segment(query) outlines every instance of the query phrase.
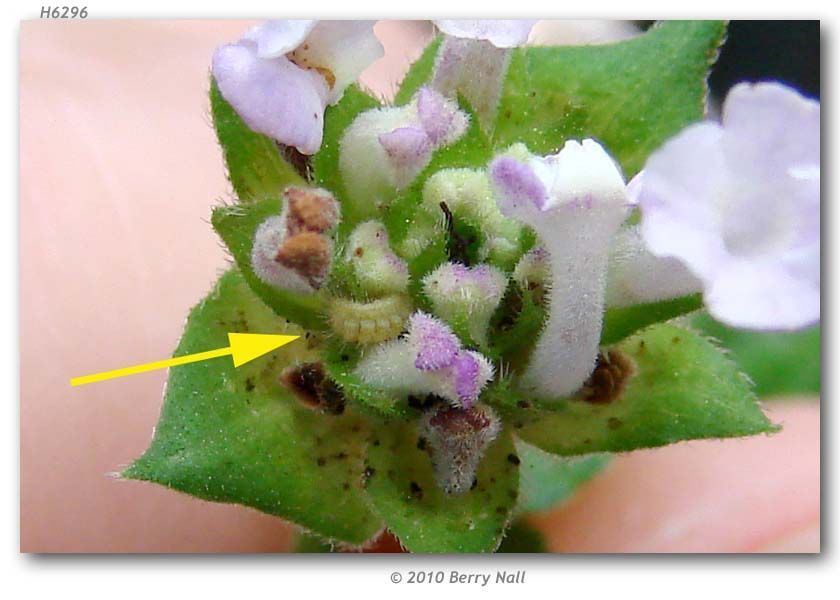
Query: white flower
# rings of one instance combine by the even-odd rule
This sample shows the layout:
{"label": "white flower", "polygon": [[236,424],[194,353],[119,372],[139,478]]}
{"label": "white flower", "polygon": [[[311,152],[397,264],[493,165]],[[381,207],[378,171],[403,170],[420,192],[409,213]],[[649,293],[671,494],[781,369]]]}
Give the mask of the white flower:
{"label": "white flower", "polygon": [[493,379],[494,371],[492,363],[480,353],[463,348],[460,341],[448,326],[437,318],[422,312],[416,312],[410,317],[406,336],[377,345],[362,357],[354,371],[364,382],[395,393],[412,394],[434,394],[447,400],[452,406],[465,409],[471,408],[488,382]]}
{"label": "white flower", "polygon": [[537,232],[550,264],[549,317],[522,380],[524,387],[538,395],[549,398],[571,394],[578,390],[592,372],[598,352],[604,308],[604,298],[610,243],[626,216],[628,206],[624,181],[618,167],[598,143],[588,140],[567,142],[560,153],[545,158],[528,155],[522,146],[512,148],[508,155],[497,158],[490,164],[490,176],[495,188],[500,208],[505,215],[528,224]]}
{"label": "white flower", "polygon": [[444,33],[457,38],[488,41],[497,48],[510,48],[522,45],[528,40],[529,35],[537,20],[434,20],[435,25]]}
{"label": "white flower", "polygon": [[661,257],[653,255],[644,243],[639,225],[625,226],[614,236],[611,245],[607,282],[606,299],[606,307],[620,307],[638,304],[651,303],[693,294],[702,290],[702,283],[675,257]]}
{"label": "white flower", "polygon": [[683,262],[703,284],[705,302],[711,314],[728,325],[763,330],[791,330],[818,323],[820,310],[820,105],[779,84],[767,83],[754,85],[742,84],[732,88],[724,104],[722,123],[704,122],[686,128],[650,157],[635,192],[642,210],[642,234],[653,255],[676,258]]}
{"label": "white flower", "polygon": [[492,129],[502,85],[509,61],[510,49],[525,44],[536,20],[439,20],[434,23],[447,35],[438,53],[432,86],[443,94],[454,98],[461,94],[474,110],[482,127],[487,130]]}
{"label": "white flower", "polygon": [[313,154],[320,148],[323,132],[323,115],[326,105],[337,103],[345,90],[370,63],[383,55],[383,48],[373,34],[373,21],[341,21],[277,20],[264,23],[248,30],[239,42],[219,47],[213,56],[212,71],[222,96],[229,102],[249,127],[286,145],[296,147],[302,154]]}

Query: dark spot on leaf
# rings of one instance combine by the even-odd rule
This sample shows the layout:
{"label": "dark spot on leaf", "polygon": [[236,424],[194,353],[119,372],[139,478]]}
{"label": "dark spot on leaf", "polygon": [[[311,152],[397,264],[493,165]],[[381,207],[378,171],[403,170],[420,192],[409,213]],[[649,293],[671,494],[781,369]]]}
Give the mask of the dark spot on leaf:
{"label": "dark spot on leaf", "polygon": [[410,481],[410,490],[412,497],[418,500],[422,500],[423,496],[423,489],[414,481]]}
{"label": "dark spot on leaf", "polygon": [[476,488],[478,484],[478,478],[476,477],[474,477],[471,487],[471,490]]}
{"label": "dark spot on leaf", "polygon": [[372,445],[375,447],[379,447],[381,442],[380,441],[379,439],[375,439],[374,441],[373,439]]}
{"label": "dark spot on leaf", "polygon": [[531,404],[527,401],[521,400],[517,402],[517,407],[521,408],[522,409],[527,409],[531,407]]}
{"label": "dark spot on leaf", "polygon": [[417,448],[422,451],[426,450],[427,446],[427,442],[426,438],[422,436],[418,438],[417,444]]}
{"label": "dark spot on leaf", "polygon": [[507,458],[508,462],[515,465],[519,465],[521,461],[520,461],[519,457],[515,454],[511,453],[512,454],[508,454]]}
{"label": "dark spot on leaf", "polygon": [[338,415],[343,413],[345,408],[345,399],[343,393],[335,382],[327,377],[322,363],[304,363],[299,365],[287,367],[281,374],[280,379],[284,386],[292,392],[299,401],[307,407],[323,413]]}
{"label": "dark spot on leaf", "polygon": [[614,417],[610,417],[607,421],[607,426],[610,430],[614,430],[620,428],[623,424],[620,419]]}
{"label": "dark spot on leaf", "polygon": [[318,457],[316,463],[317,461],[317,465],[321,467],[326,465],[326,458],[324,457]]}
{"label": "dark spot on leaf", "polygon": [[672,343],[675,344],[679,343],[681,340],[681,338],[677,336],[676,336],[672,338]]}
{"label": "dark spot on leaf", "polygon": [[246,379],[245,384],[245,388],[247,392],[249,392],[253,391],[255,387],[255,382],[254,384],[253,378],[250,377]]}
{"label": "dark spot on leaf", "polygon": [[350,489],[350,485],[348,482],[344,482],[346,483],[343,483],[342,488],[346,491]]}
{"label": "dark spot on leaf", "polygon": [[363,475],[365,479],[369,479],[375,475],[376,471],[373,467],[369,466],[367,466],[364,471]]}

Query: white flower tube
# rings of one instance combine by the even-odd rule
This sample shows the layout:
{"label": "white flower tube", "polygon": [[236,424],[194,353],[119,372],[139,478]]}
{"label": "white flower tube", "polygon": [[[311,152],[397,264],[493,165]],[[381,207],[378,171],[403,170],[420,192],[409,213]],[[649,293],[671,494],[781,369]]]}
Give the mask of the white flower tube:
{"label": "white flower tube", "polygon": [[521,161],[508,155],[498,158],[490,165],[490,173],[502,212],[531,226],[537,233],[550,261],[549,317],[522,380],[524,386],[537,395],[548,398],[568,395],[577,391],[591,373],[597,356],[603,317],[606,274],[611,239],[626,216],[627,201],[624,181],[615,163],[599,144],[588,139],[581,142],[569,141],[558,154],[544,158],[530,156]]}
{"label": "white flower tube", "polygon": [[445,95],[454,98],[460,94],[469,102],[483,128],[491,130],[497,107],[502,85],[509,61],[510,49],[525,44],[536,21],[532,20],[439,20],[434,23],[447,35],[438,54],[432,86]]}

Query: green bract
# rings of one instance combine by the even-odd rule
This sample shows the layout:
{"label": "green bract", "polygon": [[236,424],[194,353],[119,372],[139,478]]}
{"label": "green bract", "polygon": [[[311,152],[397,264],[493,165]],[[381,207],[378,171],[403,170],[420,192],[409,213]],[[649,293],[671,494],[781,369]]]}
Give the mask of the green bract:
{"label": "green bract", "polygon": [[[497,417],[501,429],[483,454],[471,490],[448,495],[437,484],[419,424],[423,402],[364,382],[354,370],[366,349],[330,327],[335,298],[362,305],[378,300],[348,265],[346,242],[353,229],[371,213],[348,201],[339,163],[342,135],[356,117],[380,104],[353,85],[326,113],[323,145],[317,154],[292,166],[271,140],[248,129],[211,83],[212,114],[238,203],[215,208],[211,221],[236,263],[190,315],[175,356],[226,346],[228,332],[297,333],[304,338],[236,370],[226,358],[178,367],[170,373],[162,414],[149,450],[123,473],[125,477],[151,481],[209,500],[243,504],[294,522],[322,541],[360,546],[387,527],[410,552],[486,552],[498,550],[513,519],[524,512],[549,508],[603,468],[612,453],[665,445],[681,440],[748,435],[775,431],[759,407],[748,380],[712,341],[672,320],[702,306],[697,296],[606,311],[601,341],[603,355],[621,376],[592,397],[534,399],[518,391],[515,377],[525,366],[547,315],[540,292],[510,281],[479,349],[457,317],[451,323],[465,350],[478,350],[495,364],[495,375],[477,400]],[[425,183],[444,169],[484,169],[492,158],[520,141],[537,154],[556,152],[568,139],[597,138],[621,164],[627,177],[637,172],[651,151],[676,132],[703,116],[707,74],[726,29],[723,22],[666,22],[634,40],[598,47],[513,49],[494,128],[486,132],[473,117],[461,138],[436,150],[420,173],[374,216],[385,226],[391,247],[407,269],[411,280],[399,303],[431,313],[430,299],[423,294],[421,278],[448,261],[486,262],[509,278],[518,259],[536,244],[534,231],[494,214],[491,220],[505,246],[487,250],[485,232],[471,207],[454,207],[445,226],[435,212],[436,188],[424,203]],[[284,210],[282,192],[289,185],[320,187],[332,193],[341,205],[341,221],[331,240],[332,265],[324,286],[310,295],[282,290],[262,281],[251,267],[254,236],[261,223]],[[317,362],[343,401],[343,409],[323,413],[303,405],[279,380],[284,368]],[[406,106],[432,74],[439,38],[414,65],[396,96],[396,106]],[[503,550],[538,548],[526,527],[518,525]],[[413,236],[422,234],[429,243],[416,254],[405,249]],[[483,181],[462,170],[480,192]],[[750,349],[745,343],[740,354],[748,362]],[[471,109],[462,100],[460,110],[471,116]]]}

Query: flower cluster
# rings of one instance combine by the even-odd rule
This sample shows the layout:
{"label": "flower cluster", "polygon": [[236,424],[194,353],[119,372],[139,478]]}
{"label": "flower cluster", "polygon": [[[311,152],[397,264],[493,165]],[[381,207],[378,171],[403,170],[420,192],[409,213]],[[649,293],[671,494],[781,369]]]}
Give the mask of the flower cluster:
{"label": "flower cluster", "polygon": [[[361,111],[340,136],[337,163],[343,185],[338,201],[326,190],[291,187],[283,191],[284,212],[263,222],[254,235],[250,267],[262,281],[277,288],[305,294],[329,288],[327,320],[340,341],[358,345],[358,359],[348,370],[362,385],[397,396],[433,397],[433,408],[425,412],[417,425],[429,444],[437,480],[448,493],[468,491],[480,459],[501,428],[500,419],[482,402],[481,393],[496,377],[512,377],[514,388],[528,396],[551,401],[589,393],[593,375],[632,377],[633,369],[601,347],[605,310],[701,294],[710,313],[728,325],[756,329],[797,329],[817,323],[820,310],[820,189],[819,104],[779,84],[738,85],[725,100],[721,124],[709,121],[691,125],[664,144],[629,183],[611,152],[595,139],[557,140],[560,151],[541,157],[521,143],[494,149],[494,157],[479,167],[444,167],[420,180],[413,218],[400,223],[398,240],[392,243],[386,217],[397,196],[429,169],[434,153],[464,137],[472,114],[484,130],[491,126],[512,47],[526,43],[533,21],[437,21],[444,37],[431,78],[406,104]],[[217,50],[212,71],[221,93],[250,127],[306,155],[317,152],[322,142],[325,107],[336,102],[364,68],[383,53],[370,22],[273,21],[249,30],[241,41]],[[516,288],[534,290],[547,315],[523,370],[509,375],[492,351],[491,324],[500,311],[513,309],[502,300]],[[353,282],[338,293],[325,285],[338,263],[349,267]],[[478,233],[457,251],[451,249],[456,223]],[[449,255],[429,266],[420,263],[447,238]],[[335,229],[340,220],[339,201],[349,225],[334,249]],[[325,371],[310,367],[321,387]],[[537,242],[524,244],[526,230]]]}

